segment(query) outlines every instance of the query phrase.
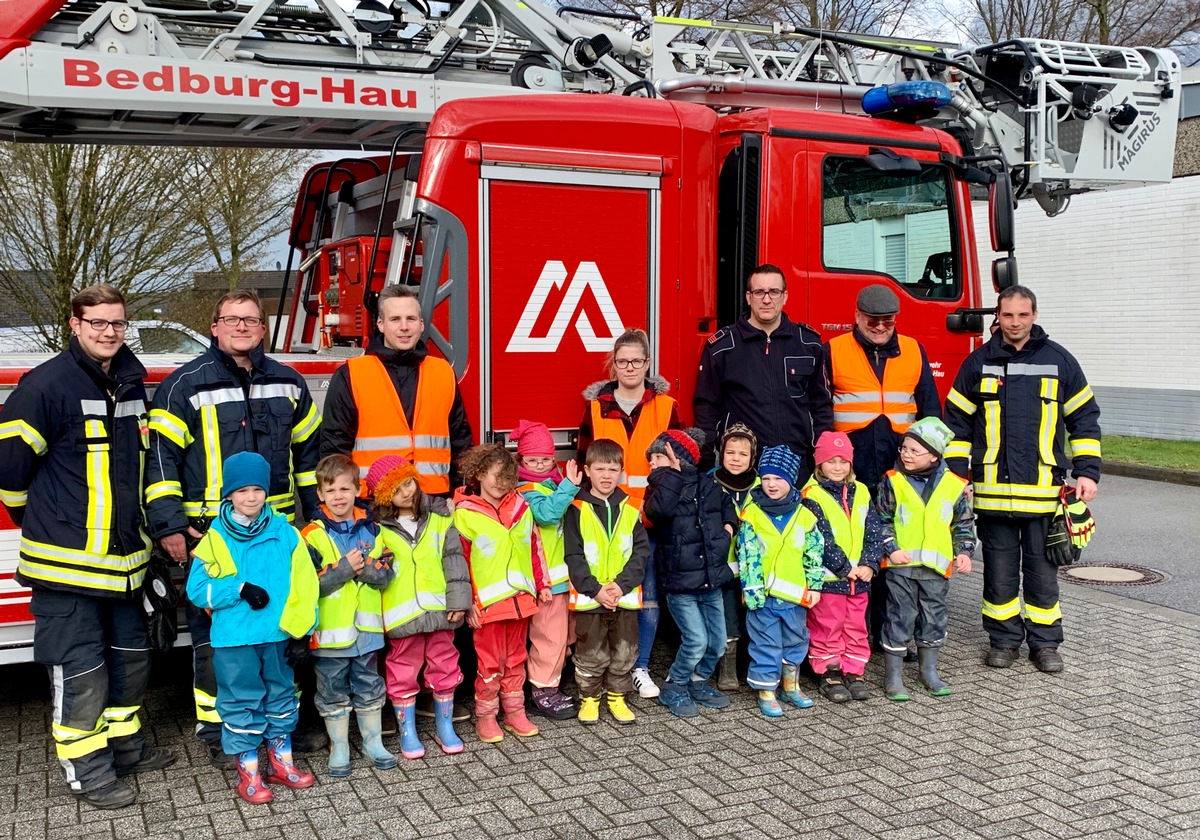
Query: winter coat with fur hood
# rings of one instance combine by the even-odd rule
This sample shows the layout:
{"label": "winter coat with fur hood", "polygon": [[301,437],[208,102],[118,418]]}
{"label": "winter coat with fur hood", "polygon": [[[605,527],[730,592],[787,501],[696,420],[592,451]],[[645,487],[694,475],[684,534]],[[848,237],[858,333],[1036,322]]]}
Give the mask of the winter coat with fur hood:
{"label": "winter coat with fur hood", "polygon": [[[586,403],[579,429],[577,459],[581,466],[585,463],[586,451],[595,438],[592,421],[592,402],[598,402],[602,417],[619,420],[624,424],[627,438],[631,437],[643,407],[657,396],[667,394],[669,387],[667,380],[656,375],[646,377],[642,399],[630,414],[626,414],[615,398],[616,380],[598,381],[588,386],[582,393]],[[667,428],[657,430],[658,434],[670,429],[683,429],[678,414],[678,406],[673,403]]]}

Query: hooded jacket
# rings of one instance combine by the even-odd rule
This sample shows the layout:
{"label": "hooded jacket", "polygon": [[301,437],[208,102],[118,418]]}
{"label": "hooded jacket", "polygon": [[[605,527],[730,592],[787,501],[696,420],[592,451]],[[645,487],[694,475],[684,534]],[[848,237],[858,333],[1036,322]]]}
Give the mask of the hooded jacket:
{"label": "hooded jacket", "polygon": [[[581,531],[579,511],[572,507],[567,510],[563,521],[565,556],[572,584],[577,592],[593,600],[599,592],[602,586],[593,574],[585,556]],[[634,527],[632,552],[622,571],[614,580],[624,595],[641,585],[650,555],[649,541],[644,527],[640,521]],[[600,499],[592,493],[589,485],[585,485],[576,496],[576,501],[592,506],[597,518],[611,535],[619,517],[621,503],[628,497],[619,487],[606,499]],[[611,612],[602,607],[597,606],[598,611]]]}
{"label": "hooded jacket", "polygon": [[[525,499],[514,490],[503,499],[499,507],[495,507],[479,495],[466,492],[465,488],[459,488],[454,495],[455,521],[459,520],[459,511],[471,511],[482,514],[498,522],[510,531],[526,513],[530,512],[531,526],[530,530],[532,568],[535,593],[549,588],[549,577],[546,559],[537,527],[532,527],[532,514]],[[485,623],[529,617],[538,611],[537,601],[534,595],[519,591],[514,595],[480,610],[480,623]],[[469,570],[471,563],[472,543],[460,533],[462,551]],[[472,600],[473,605],[479,606],[477,592]],[[472,573],[472,591],[476,592],[475,581]]]}
{"label": "hooded jacket", "polygon": [[728,564],[732,535],[739,523],[733,501],[709,474],[700,472],[689,464],[679,470],[662,467],[651,470],[643,511],[654,527],[656,542],[656,558],[660,590],[669,593],[700,593],[720,588],[733,579],[733,573]]}

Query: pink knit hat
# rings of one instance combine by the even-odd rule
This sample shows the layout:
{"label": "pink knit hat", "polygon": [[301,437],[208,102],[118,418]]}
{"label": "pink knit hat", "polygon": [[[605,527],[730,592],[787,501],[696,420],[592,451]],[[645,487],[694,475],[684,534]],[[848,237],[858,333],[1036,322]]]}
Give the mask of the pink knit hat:
{"label": "pink knit hat", "polygon": [[817,467],[835,457],[840,457],[849,462],[853,462],[853,447],[847,435],[842,432],[826,431],[821,434],[816,444],[814,452],[814,462]]}
{"label": "pink knit hat", "polygon": [[390,503],[397,489],[410,478],[419,481],[418,472],[412,463],[398,455],[384,455],[377,459],[369,469],[365,480],[368,494],[377,501],[386,504]]}
{"label": "pink knit hat", "polygon": [[543,457],[555,457],[555,446],[553,438],[547,426],[542,423],[533,422],[521,419],[510,434],[510,440],[517,442],[517,452],[518,456]]}

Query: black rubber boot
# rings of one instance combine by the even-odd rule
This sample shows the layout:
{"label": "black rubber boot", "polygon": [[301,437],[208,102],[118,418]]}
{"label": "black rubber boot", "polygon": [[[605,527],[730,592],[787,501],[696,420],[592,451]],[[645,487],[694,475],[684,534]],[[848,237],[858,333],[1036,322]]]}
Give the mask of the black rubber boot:
{"label": "black rubber boot", "polygon": [[726,650],[720,661],[717,677],[717,688],[721,691],[737,691],[739,687],[737,669],[737,651],[738,643],[736,639],[727,640]]}
{"label": "black rubber boot", "polygon": [[952,693],[951,687],[941,680],[937,672],[937,667],[940,649],[931,647],[918,647],[919,663],[919,682],[932,696],[946,696]]}
{"label": "black rubber boot", "polygon": [[911,698],[903,683],[904,653],[889,653],[886,656],[885,665],[885,680],[884,691],[887,698],[894,701],[906,701]]}

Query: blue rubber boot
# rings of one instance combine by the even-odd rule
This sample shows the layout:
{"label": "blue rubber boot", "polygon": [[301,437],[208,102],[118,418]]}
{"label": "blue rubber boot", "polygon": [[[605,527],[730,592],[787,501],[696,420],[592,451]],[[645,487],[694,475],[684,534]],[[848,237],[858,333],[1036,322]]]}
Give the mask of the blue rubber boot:
{"label": "blue rubber boot", "polygon": [[328,771],[330,776],[336,778],[348,777],[351,773],[349,738],[349,711],[324,718],[325,725],[330,741],[330,753]]}
{"label": "blue rubber boot", "polygon": [[425,749],[419,739],[416,731],[415,698],[410,698],[398,702],[394,706],[400,729],[401,745],[401,753],[404,758],[410,760],[422,758],[425,754]]}
{"label": "blue rubber boot", "polygon": [[453,692],[443,694],[435,693],[434,698],[436,731],[435,741],[445,754],[460,754],[464,748],[464,744],[455,731],[453,725],[453,714],[454,696]]}
{"label": "blue rubber boot", "polygon": [[371,759],[376,769],[381,770],[387,770],[394,769],[398,764],[398,759],[384,747],[382,742],[381,719],[381,713],[379,709],[371,712],[355,712],[359,730],[362,736],[364,753]]}
{"label": "blue rubber boot", "polygon": [[782,668],[779,699],[800,709],[812,708],[815,702],[799,689],[798,676],[798,666],[792,663],[784,662]]}

